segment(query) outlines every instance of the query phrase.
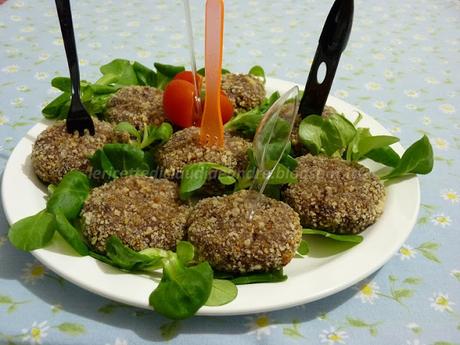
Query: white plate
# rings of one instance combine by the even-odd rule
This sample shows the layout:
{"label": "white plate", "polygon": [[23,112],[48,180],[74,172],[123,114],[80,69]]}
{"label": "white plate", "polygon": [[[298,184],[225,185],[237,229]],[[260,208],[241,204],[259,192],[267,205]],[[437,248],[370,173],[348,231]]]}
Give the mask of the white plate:
{"label": "white plate", "polygon": [[[373,273],[392,257],[409,235],[415,223],[420,201],[420,193],[418,179],[413,177],[387,187],[387,198],[384,212],[380,219],[363,233],[364,242],[346,251],[334,254],[330,246],[321,246],[319,241],[313,242],[312,256],[301,259],[295,259],[284,268],[289,279],[281,283],[244,285],[238,287],[238,296],[232,303],[219,307],[204,307],[199,310],[198,315],[230,315],[254,313],[281,309],[310,302],[330,295],[349,287]],[[148,308],[148,296],[155,287],[157,283],[144,276],[124,273],[90,257],[80,257],[75,255],[64,241],[55,241],[49,247],[33,251],[33,255],[41,262],[59,275],[85,289],[113,300],[143,308]],[[34,175],[31,165],[30,156],[32,145],[38,134],[46,128],[47,123],[43,121],[32,128],[18,144],[11,155],[5,168],[2,184],[2,200],[6,217],[10,224],[44,209],[46,188]],[[330,96],[327,103],[345,114],[349,119],[354,120],[359,112],[357,108]],[[364,114],[360,126],[369,127],[374,134],[390,134],[381,125],[369,116]],[[267,91],[287,91],[294,83],[274,79],[267,79]],[[398,144],[393,146],[398,153],[404,152],[402,146]],[[370,162],[365,163],[373,170],[378,166]]]}

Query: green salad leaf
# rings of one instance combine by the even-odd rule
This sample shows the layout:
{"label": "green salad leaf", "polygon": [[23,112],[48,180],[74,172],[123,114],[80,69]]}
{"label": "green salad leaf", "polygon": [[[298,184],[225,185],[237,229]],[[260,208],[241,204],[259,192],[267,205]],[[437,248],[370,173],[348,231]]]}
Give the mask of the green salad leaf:
{"label": "green salad leaf", "polygon": [[238,114],[225,124],[224,127],[227,131],[240,133],[242,135],[249,138],[253,137],[261,120],[266,112],[280,96],[279,92],[274,92],[270,97],[265,99],[263,103],[259,106],[246,112]]}
{"label": "green salad leaf", "polygon": [[128,122],[119,122],[115,127],[115,131],[128,133],[130,136],[135,138],[136,140],[136,144],[138,144],[142,141],[142,137],[141,133],[137,130],[135,126]]}
{"label": "green salad leaf", "polygon": [[[297,179],[293,171],[297,165],[297,161],[287,154],[288,150],[286,150],[282,158],[273,171],[269,179],[266,191],[266,195],[271,194],[272,197],[279,194],[279,190],[282,185],[297,183]],[[247,151],[249,164],[243,175],[239,179],[236,185],[235,190],[241,190],[250,187],[255,179],[260,179],[257,183],[261,184],[265,177],[261,174],[256,172],[256,162],[251,148]],[[277,187],[274,189],[269,187]],[[288,164],[286,166],[282,163]]]}
{"label": "green salad leaf", "polygon": [[172,319],[185,319],[195,314],[201,306],[205,304],[211,294],[213,279],[213,271],[209,263],[203,262],[194,266],[186,266],[181,262],[176,254],[170,253],[167,258],[163,258],[163,276],[158,286],[152,293],[149,298],[149,303],[156,311],[165,316]]}
{"label": "green salad leaf", "polygon": [[299,137],[302,144],[313,154],[325,154],[329,156],[341,156],[349,161],[357,161],[368,158],[395,169],[381,179],[391,179],[411,174],[428,174],[433,169],[433,151],[430,143],[427,137],[425,136],[410,146],[401,158],[390,146],[399,141],[398,137],[383,135],[371,135],[369,128],[355,128],[355,124],[347,120],[343,115],[334,114],[326,117],[311,115],[302,120],[299,127]]}
{"label": "green salad leaf", "polygon": [[328,117],[324,120],[323,127],[323,146],[324,150],[327,155],[332,156],[336,154],[340,154],[347,146],[356,135],[356,130],[353,124],[343,116],[337,114],[333,114]]}
{"label": "green salad leaf", "polygon": [[207,306],[219,306],[227,304],[234,300],[237,296],[238,290],[236,286],[233,282],[229,280],[219,279],[213,279],[212,285],[212,289],[209,297],[205,304]]}
{"label": "green salad leaf", "polygon": [[288,168],[289,170],[294,171],[298,165],[298,163],[296,159],[289,154],[284,154],[280,161],[280,165],[281,164]]}
{"label": "green salad leaf", "polygon": [[68,112],[70,108],[70,104],[71,94],[67,92],[64,92],[45,106],[42,110],[44,117],[48,119],[63,119],[67,117]]}
{"label": "green salad leaf", "polygon": [[[205,68],[204,67],[197,70],[197,74],[198,74],[204,77],[205,75]],[[222,68],[221,71],[222,75],[226,74],[231,73],[229,70]]]}
{"label": "green salad leaf", "polygon": [[427,136],[425,134],[423,137],[411,145],[404,153],[398,163],[390,173],[381,178],[387,180],[404,176],[411,174],[427,174],[432,171],[434,163],[432,146]]}
{"label": "green salad leaf", "polygon": [[73,226],[61,212],[59,212],[55,215],[56,219],[56,228],[59,233],[65,240],[76,252],[82,256],[85,256],[89,254],[89,250],[83,237],[82,233]]}
{"label": "green salad leaf", "polygon": [[136,175],[141,176],[148,175],[150,167],[146,160],[145,152],[141,149],[132,145],[116,143],[117,144],[106,144],[103,148],[96,151],[94,155],[90,157],[90,161],[93,168],[92,177],[96,180],[101,180],[106,181],[120,177]]}
{"label": "green salad leaf", "polygon": [[219,173],[218,177],[218,181],[225,185],[228,185],[237,182],[238,176],[236,172],[229,168],[215,163],[205,162],[200,163],[197,163],[186,165],[182,171],[181,182],[179,190],[179,195],[182,200],[188,200],[196,190],[197,191],[203,187],[208,179],[211,171],[216,171]]}
{"label": "green salad leaf", "polygon": [[36,214],[22,219],[13,224],[10,228],[8,234],[9,241],[17,248],[26,251],[30,251],[45,247],[51,240],[55,232],[56,224],[54,215],[44,210]]}
{"label": "green salad leaf", "polygon": [[[54,87],[63,92],[71,93],[71,82],[70,78],[66,77],[56,77],[52,79],[51,84]],[[83,81],[83,85],[85,85],[85,81]]]}
{"label": "green salad leaf", "polygon": [[189,242],[185,241],[179,241],[176,247],[176,253],[180,261],[185,265],[186,265],[191,262],[194,258],[195,254],[195,249],[193,245]]}
{"label": "green salad leaf", "polygon": [[259,65],[255,65],[249,70],[248,74],[258,77],[262,79],[264,84],[266,83],[266,78],[264,69],[260,66]]}
{"label": "green salad leaf", "polygon": [[399,164],[400,158],[400,157],[396,151],[389,146],[385,146],[375,149],[374,149],[366,153],[365,157],[370,159],[374,161],[390,167],[395,167]]}
{"label": "green salad leaf", "polygon": [[370,132],[368,128],[358,128],[356,135],[352,139],[349,144],[347,150],[346,155],[347,159],[353,161],[357,161],[365,157],[370,151],[388,148],[393,144],[399,141],[399,138],[393,136],[389,136],[381,135],[373,136]]}
{"label": "green salad leaf", "polygon": [[309,252],[309,247],[307,241],[303,240],[301,240],[301,241],[298,248],[297,247],[297,252],[301,255],[307,255]]}
{"label": "green salad leaf", "polygon": [[157,85],[157,76],[155,72],[151,69],[138,62],[135,61],[132,66],[137,78],[138,83],[139,85],[156,87]]}
{"label": "green salad leaf", "polygon": [[53,193],[48,200],[46,209],[50,213],[56,215],[60,213],[69,220],[73,220],[77,218],[84,203],[89,193],[89,179],[85,174],[79,171],[71,171],[63,177],[61,181],[56,187]]}
{"label": "green salad leaf", "polygon": [[[157,72],[149,68],[138,62],[134,62],[124,59],[116,59],[100,67],[102,76],[94,83],[82,80],[80,84],[81,99],[87,111],[93,116],[103,116],[105,112],[107,102],[114,93],[122,87],[133,85],[151,86],[163,89],[169,81],[173,79],[175,75],[181,71],[186,70],[181,66],[175,66],[158,63],[154,64],[157,70]],[[64,92],[57,97],[42,109],[43,115],[49,119],[66,119],[69,110],[71,98],[71,86],[70,79],[66,77],[56,77],[51,81],[52,86]]]}
{"label": "green salad leaf", "polygon": [[154,63],[154,65],[157,71],[156,82],[156,87],[161,88],[159,89],[164,89],[167,84],[173,79],[175,75],[185,70],[186,69],[182,66],[176,66],[158,63]]}
{"label": "green salad leaf", "polygon": [[269,185],[276,185],[293,184],[297,183],[297,179],[294,173],[287,167],[280,163],[278,164],[277,164],[268,182]]}
{"label": "green salad leaf", "polygon": [[143,131],[142,140],[140,144],[140,148],[143,149],[150,146],[162,145],[168,141],[171,137],[173,133],[173,129],[170,123],[165,122],[158,126],[151,125],[149,126],[145,126]]}
{"label": "green salad leaf", "polygon": [[100,71],[103,75],[95,84],[107,85],[111,84],[128,85],[138,85],[138,80],[132,64],[129,60],[121,59],[116,59],[100,67]]}
{"label": "green salad leaf", "polygon": [[261,272],[242,275],[234,277],[230,280],[236,285],[241,285],[259,283],[271,283],[282,282],[286,280],[288,276],[284,275],[282,268],[281,270],[277,270],[269,272]]}
{"label": "green salad leaf", "polygon": [[316,155],[320,153],[322,149],[322,145],[323,129],[324,120],[321,116],[315,115],[311,115],[302,120],[299,126],[299,137],[301,142],[311,153]]}
{"label": "green salad leaf", "polygon": [[[105,85],[93,84],[84,80],[80,81],[80,87],[81,99],[87,111],[93,116],[102,115],[105,111],[106,104],[111,95],[124,85],[119,84],[115,85]],[[64,92],[43,108],[42,112],[45,117],[51,119],[65,119],[67,116],[71,100],[71,83],[69,77],[56,77],[51,81],[51,85]]]}
{"label": "green salad leaf", "polygon": [[168,254],[164,251],[155,248],[155,252],[151,251],[146,256],[146,252],[137,252],[126,246],[122,242],[117,236],[110,236],[106,243],[106,255],[109,259],[112,265],[128,271],[139,271],[149,269],[161,268],[161,259]]}
{"label": "green salad leaf", "polygon": [[335,234],[325,231],[321,230],[304,228],[302,232],[305,235],[318,235],[332,239],[337,241],[348,242],[358,243],[362,242],[363,238],[362,236],[358,235],[347,235]]}
{"label": "green salad leaf", "polygon": [[48,199],[46,209],[32,216],[23,219],[13,224],[10,229],[8,235],[12,244],[18,248],[28,251],[44,247],[51,241],[56,229],[71,246],[81,255],[86,255],[85,244],[77,243],[79,235],[78,231],[67,220],[74,220],[78,217],[83,204],[89,193],[89,181],[86,175],[78,171],[71,171],[62,178],[60,183],[52,188],[52,193]]}
{"label": "green salad leaf", "polygon": [[165,143],[169,140],[172,135],[173,131],[171,124],[165,122],[158,126],[152,125],[148,125],[144,126],[143,130],[138,130],[131,124],[127,122],[120,122],[115,128],[116,131],[128,133],[131,137],[135,138],[135,141],[131,142],[131,144],[141,149],[144,149],[148,147],[153,146],[161,145]]}

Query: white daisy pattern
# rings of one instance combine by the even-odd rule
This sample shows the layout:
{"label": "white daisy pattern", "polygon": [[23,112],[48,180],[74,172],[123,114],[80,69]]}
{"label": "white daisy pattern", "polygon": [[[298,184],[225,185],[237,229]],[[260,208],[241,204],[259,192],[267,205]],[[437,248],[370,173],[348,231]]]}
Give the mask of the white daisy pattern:
{"label": "white daisy pattern", "polygon": [[14,108],[19,108],[23,107],[24,102],[24,98],[20,97],[18,97],[14,99],[10,102],[12,106],[16,107]]}
{"label": "white daisy pattern", "polygon": [[334,95],[340,98],[347,98],[349,94],[348,93],[346,90],[339,90],[335,91]]}
{"label": "white daisy pattern", "polygon": [[345,344],[345,339],[349,338],[348,337],[347,333],[344,331],[339,330],[333,327],[329,327],[331,328],[328,330],[327,329],[323,330],[321,334],[319,336],[321,343],[324,343],[328,345],[341,344]]}
{"label": "white daisy pattern", "polygon": [[439,106],[439,110],[444,113],[446,114],[450,114],[455,113],[456,109],[455,108],[452,104],[447,104],[447,103]]}
{"label": "white daisy pattern", "polygon": [[358,288],[357,286],[358,292],[355,296],[355,298],[359,298],[363,304],[364,303],[374,304],[374,301],[379,298],[378,293],[380,292],[380,288],[377,284],[376,282],[368,282],[361,284]]}
{"label": "white daisy pattern", "polygon": [[22,341],[27,342],[28,342],[32,345],[38,344],[42,344],[42,339],[46,337],[49,334],[47,333],[49,329],[48,320],[47,322],[46,320],[39,323],[35,321],[33,323],[30,329],[22,329]]}
{"label": "white daisy pattern", "polygon": [[426,344],[422,344],[419,339],[415,339],[411,340],[407,340],[406,342],[406,345],[424,345]]}
{"label": "white daisy pattern", "polygon": [[405,90],[404,92],[406,96],[411,98],[415,98],[419,97],[419,92],[415,90]]}
{"label": "white daisy pattern", "polygon": [[256,336],[257,340],[261,340],[264,336],[269,336],[271,333],[271,329],[276,328],[276,325],[273,324],[273,322],[267,314],[263,314],[253,317],[249,317],[247,322],[246,325],[249,329],[249,333],[254,333]]}
{"label": "white daisy pattern", "polygon": [[417,323],[413,322],[410,323],[405,326],[413,332],[417,334],[421,332],[421,328]]}
{"label": "white daisy pattern", "polygon": [[452,223],[452,219],[448,216],[442,213],[438,214],[436,214],[432,216],[431,221],[434,225],[439,226],[440,226],[443,228],[450,226]]}
{"label": "white daisy pattern", "polygon": [[454,278],[460,281],[460,270],[458,269],[454,269],[450,271],[449,275]]}
{"label": "white daisy pattern", "polygon": [[17,90],[21,92],[26,92],[30,91],[30,88],[26,85],[20,85],[16,87],[16,91]]}
{"label": "white daisy pattern", "polygon": [[18,65],[8,65],[10,66],[6,66],[2,68],[2,72],[8,73],[9,74],[18,72],[20,69]]}
{"label": "white daisy pattern", "polygon": [[385,108],[386,108],[387,105],[386,102],[379,100],[380,101],[375,101],[373,105],[374,105],[374,107],[381,110]]}
{"label": "white daisy pattern", "polygon": [[[113,345],[125,345],[129,345],[127,340],[125,339],[120,338],[116,338],[114,342]],[[105,344],[108,345],[112,345],[112,344],[108,343]]]}
{"label": "white daisy pattern", "polygon": [[46,271],[45,267],[41,264],[37,262],[32,262],[34,263],[28,263],[27,262],[26,267],[23,268],[21,278],[26,283],[34,285],[38,280],[42,280],[45,276]]}
{"label": "white daisy pattern", "polygon": [[8,118],[3,115],[0,115],[0,126],[7,124],[9,122]]}
{"label": "white daisy pattern", "polygon": [[429,84],[436,85],[440,83],[439,80],[433,77],[427,77],[426,79],[425,77],[425,82]]}
{"label": "white daisy pattern", "polygon": [[395,73],[393,71],[389,70],[385,70],[384,73],[384,78],[387,80],[391,80],[395,78]]}
{"label": "white daisy pattern", "polygon": [[429,298],[430,303],[431,302],[430,306],[435,310],[441,312],[447,311],[448,312],[452,312],[453,310],[452,306],[456,304],[455,303],[449,300],[449,299],[448,295],[444,293],[438,292],[439,293],[434,293],[432,297]]}
{"label": "white daisy pattern", "polygon": [[451,202],[452,204],[459,203],[460,199],[460,198],[459,194],[455,191],[451,189],[447,189],[449,190],[443,190],[441,193],[441,197],[445,200]]}
{"label": "white daisy pattern", "polygon": [[449,143],[443,138],[435,138],[434,140],[434,144],[437,149],[442,150],[447,150],[449,147]]}
{"label": "white daisy pattern", "polygon": [[408,260],[415,258],[417,253],[415,249],[410,246],[406,244],[405,243],[399,250],[397,254],[400,257],[401,261]]}
{"label": "white daisy pattern", "polygon": [[365,84],[365,88],[368,90],[373,91],[377,91],[381,89],[381,85],[379,83],[375,82],[369,82]]}
{"label": "white daisy pattern", "polygon": [[44,72],[37,72],[34,74],[34,78],[38,80],[44,80],[48,78],[48,73]]}

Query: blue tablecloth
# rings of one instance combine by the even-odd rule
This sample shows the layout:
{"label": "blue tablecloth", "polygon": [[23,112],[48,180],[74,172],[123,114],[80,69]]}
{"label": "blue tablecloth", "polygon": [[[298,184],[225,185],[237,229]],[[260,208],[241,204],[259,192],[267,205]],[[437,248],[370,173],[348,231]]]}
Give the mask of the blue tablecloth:
{"label": "blue tablecloth", "polygon": [[[55,275],[34,260],[33,256],[14,249],[7,241],[8,224],[0,210],[0,344],[97,344],[136,345],[165,341],[175,344],[285,344],[460,344],[460,202],[459,166],[460,134],[460,66],[460,2],[456,0],[361,0],[355,2],[355,21],[350,41],[339,67],[331,93],[365,110],[401,138],[402,144],[407,145],[426,133],[434,145],[436,163],[432,175],[421,177],[422,205],[417,225],[407,242],[381,270],[356,286],[320,301],[290,309],[261,315],[226,317],[196,317],[182,322],[172,322],[152,312],[112,302],[74,286]],[[57,93],[50,86],[51,77],[68,73],[53,1],[7,0],[0,8],[0,170],[4,165],[16,143],[41,116],[39,109]],[[158,61],[174,64],[189,64],[181,1],[150,0],[73,1],[82,79],[96,80],[100,65],[118,57],[138,60],[149,66]],[[233,71],[246,71],[254,64],[261,64],[270,76],[304,83],[322,25],[333,1],[307,0],[298,1],[227,0],[226,12],[224,66]],[[203,37],[203,1],[192,0],[196,37]],[[202,41],[197,41],[200,63],[202,64]]]}

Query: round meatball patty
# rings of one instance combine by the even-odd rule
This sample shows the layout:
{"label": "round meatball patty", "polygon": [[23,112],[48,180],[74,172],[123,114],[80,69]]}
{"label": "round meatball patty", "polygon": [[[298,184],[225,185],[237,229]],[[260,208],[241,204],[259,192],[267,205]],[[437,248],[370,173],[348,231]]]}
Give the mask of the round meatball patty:
{"label": "round meatball patty", "polygon": [[186,221],[188,214],[188,207],[181,203],[178,196],[178,186],[173,182],[163,179],[141,176],[130,176],[117,179],[100,187],[94,188],[87,199],[81,212],[83,220],[83,233],[92,247],[104,254],[106,240],[113,235],[117,236],[123,243],[134,250],[139,251],[150,247],[172,250],[176,248],[176,243],[184,238]]}
{"label": "round meatball patty", "polygon": [[283,194],[284,199],[299,215],[303,226],[319,229],[341,234],[355,234],[361,232],[374,223],[383,212],[385,200],[385,189],[379,178],[362,165],[348,162],[339,158],[333,158],[322,156],[305,155],[297,159],[298,165],[294,172],[299,183],[288,185]]}
{"label": "round meatball patty", "polygon": [[[201,258],[207,260],[213,268],[222,271],[236,273],[244,273],[256,271],[269,271],[279,269],[291,261],[301,240],[302,232],[299,217],[291,207],[284,203],[263,195],[254,195],[252,191],[243,190],[227,196],[203,199],[196,204],[189,219],[187,232],[188,240],[196,247]],[[257,207],[252,207],[253,200],[257,203]],[[255,211],[250,219],[251,210]]]}
{"label": "round meatball patty", "polygon": [[95,129],[95,135],[91,136],[88,131],[81,137],[78,132],[71,134],[67,132],[65,121],[58,121],[39,134],[33,146],[31,157],[33,169],[36,174],[43,182],[57,184],[65,174],[72,170],[78,170],[88,174],[91,172],[91,166],[88,158],[92,156],[97,150],[102,148],[107,143],[122,141],[125,135],[115,132],[112,125],[106,122],[93,118]]}
{"label": "round meatball patty", "polygon": [[154,87],[146,86],[127,86],[118,90],[108,101],[105,115],[108,121],[113,123],[128,122],[138,129],[142,129],[146,125],[154,125],[158,126],[166,120],[163,108],[163,91]]}

